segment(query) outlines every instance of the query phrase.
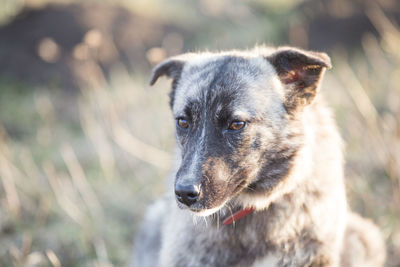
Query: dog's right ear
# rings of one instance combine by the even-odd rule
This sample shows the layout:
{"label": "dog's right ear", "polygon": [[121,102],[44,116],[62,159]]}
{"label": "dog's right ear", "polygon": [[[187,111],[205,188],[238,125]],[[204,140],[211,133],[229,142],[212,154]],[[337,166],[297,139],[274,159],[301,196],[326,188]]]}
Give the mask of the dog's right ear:
{"label": "dog's right ear", "polygon": [[152,72],[152,76],[150,81],[150,85],[154,85],[160,76],[166,76],[173,79],[173,86],[179,80],[185,61],[182,59],[175,57],[164,60],[154,68]]}
{"label": "dog's right ear", "polygon": [[286,109],[291,112],[306,105],[311,103],[315,97],[318,91],[319,85],[325,70],[331,68],[331,64],[329,56],[324,53],[312,52],[290,47],[282,47],[265,58],[274,66],[279,78],[286,89],[285,104]]}

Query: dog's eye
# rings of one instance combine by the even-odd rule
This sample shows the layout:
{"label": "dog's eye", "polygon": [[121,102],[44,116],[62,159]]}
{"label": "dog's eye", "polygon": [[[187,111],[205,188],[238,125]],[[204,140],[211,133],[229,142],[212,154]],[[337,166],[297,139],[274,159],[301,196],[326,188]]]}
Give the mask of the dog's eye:
{"label": "dog's eye", "polygon": [[189,126],[189,124],[187,120],[181,118],[180,117],[177,121],[178,126],[184,129],[187,129]]}
{"label": "dog's eye", "polygon": [[230,130],[234,130],[236,131],[241,129],[245,126],[245,122],[243,121],[234,121],[229,125],[228,129]]}

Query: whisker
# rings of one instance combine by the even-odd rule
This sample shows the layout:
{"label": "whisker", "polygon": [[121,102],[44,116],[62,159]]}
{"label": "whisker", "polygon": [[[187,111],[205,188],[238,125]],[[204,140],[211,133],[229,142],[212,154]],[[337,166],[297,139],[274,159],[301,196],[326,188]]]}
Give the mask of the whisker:
{"label": "whisker", "polygon": [[208,225],[207,218],[205,217],[203,217],[205,222],[206,227],[208,227]]}
{"label": "whisker", "polygon": [[216,214],[217,218],[217,230],[219,230],[220,220],[220,210],[218,210]]}
{"label": "whisker", "polygon": [[[227,206],[230,212],[232,217],[233,217],[233,214],[231,206],[230,207],[229,203],[227,203]],[[235,226],[235,221],[233,221],[233,226]]]}
{"label": "whisker", "polygon": [[192,220],[195,227],[197,226],[197,216],[192,214]]}

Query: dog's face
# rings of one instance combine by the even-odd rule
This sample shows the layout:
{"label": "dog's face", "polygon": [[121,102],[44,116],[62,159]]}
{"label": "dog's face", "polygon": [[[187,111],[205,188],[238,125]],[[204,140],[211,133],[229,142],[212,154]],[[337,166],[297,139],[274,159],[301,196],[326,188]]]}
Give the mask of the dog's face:
{"label": "dog's face", "polygon": [[213,54],[188,54],[166,60],[155,68],[153,74],[152,85],[160,75],[167,75],[173,78],[173,88],[171,94],[171,106],[176,122],[176,138],[182,154],[182,161],[175,180],[175,192],[179,207],[186,208],[203,215],[208,215],[218,210],[228,201],[242,192],[258,194],[271,192],[274,188],[290,171],[292,161],[301,143],[302,130],[292,125],[296,123],[295,117],[306,105],[311,103],[316,93],[319,81],[325,67],[329,67],[329,58],[323,54],[319,54],[287,48],[276,51],[262,50],[256,52],[232,52]]}

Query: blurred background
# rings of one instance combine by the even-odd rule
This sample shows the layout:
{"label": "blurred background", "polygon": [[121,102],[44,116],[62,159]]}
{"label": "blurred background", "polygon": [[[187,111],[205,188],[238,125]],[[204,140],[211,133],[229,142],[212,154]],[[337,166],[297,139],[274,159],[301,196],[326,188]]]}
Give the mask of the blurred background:
{"label": "blurred background", "polygon": [[258,0],[205,0],[195,1],[173,0],[95,0],[89,1],[67,0],[0,0],[0,266],[126,266],[130,260],[133,240],[147,205],[164,191],[164,178],[169,170],[174,142],[174,124],[168,105],[169,80],[163,79],[151,89],[148,84],[151,68],[166,57],[188,51],[251,48],[256,44],[281,45],[288,44],[327,52],[332,58],[334,68],[326,73],[323,91],[334,111],[346,146],[346,183],[351,208],[374,221],[382,230],[388,249],[387,266],[400,266],[400,2],[396,0]]}

